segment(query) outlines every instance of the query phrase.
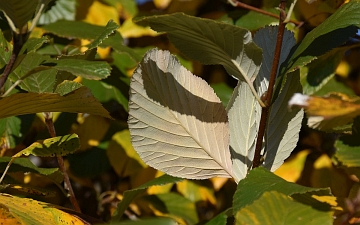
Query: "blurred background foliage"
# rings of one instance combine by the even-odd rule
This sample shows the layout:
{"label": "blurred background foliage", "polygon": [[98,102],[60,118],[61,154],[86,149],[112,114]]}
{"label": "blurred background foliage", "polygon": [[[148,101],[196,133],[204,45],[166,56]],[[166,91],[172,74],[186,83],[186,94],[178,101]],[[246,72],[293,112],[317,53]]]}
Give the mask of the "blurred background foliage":
{"label": "blurred background foliage", "polygon": [[[39,21],[39,26],[31,33],[31,37],[47,36],[50,41],[42,46],[36,53],[56,56],[70,52],[84,52],[89,41],[80,35],[72,37],[65,34],[71,23],[61,26],[62,20],[79,21],[105,27],[109,20],[115,21],[119,26],[118,31],[121,35],[115,45],[109,44],[98,48],[95,56],[96,60],[108,62],[112,66],[111,76],[100,81],[74,77],[75,80],[90,88],[93,94],[110,113],[115,120],[85,114],[55,113],[55,126],[58,136],[74,132],[80,136],[81,148],[77,153],[66,157],[66,164],[72,180],[75,193],[83,213],[108,222],[125,190],[135,188],[163,174],[145,165],[132,147],[127,122],[129,79],[137,64],[147,50],[155,47],[168,50],[177,55],[183,65],[190,71],[206,80],[214,89],[226,106],[236,82],[232,77],[228,76],[223,68],[217,65],[204,66],[183,56],[168,40],[166,34],[159,34],[148,28],[141,27],[133,23],[132,19],[137,16],[183,12],[190,15],[222,21],[249,29],[254,33],[261,27],[277,23],[277,19],[254,12],[238,8],[219,0],[58,0],[52,2]],[[221,178],[200,181],[186,180],[177,183],[150,187],[130,205],[124,214],[129,218],[160,216],[169,216],[182,224],[191,224],[204,223],[226,209],[232,206],[232,198],[237,186],[233,180]],[[290,157],[275,173],[286,180],[310,187],[330,187],[333,194],[339,198],[353,198],[359,189],[358,176],[360,170],[341,167],[333,156],[335,151],[334,144],[338,135],[310,129],[304,121],[298,144]],[[345,44],[346,48],[333,50],[301,69],[302,79],[305,94],[324,95],[334,91],[348,94],[352,96],[360,95],[360,54],[359,35]],[[48,132],[41,115],[19,116],[8,123],[21,124],[21,129],[13,128],[1,131],[1,156],[12,156],[25,147],[37,140],[48,138]],[[298,41],[332,14],[344,2],[340,0],[319,0],[313,1],[299,0],[291,19],[302,23],[300,27],[290,23],[286,27],[293,31]],[[13,172],[11,176],[19,182],[48,190],[51,194],[44,196],[34,195],[28,191],[22,191],[20,195],[71,208],[71,204],[58,187],[46,177],[41,177],[33,173],[26,174]],[[245,3],[277,14],[278,0],[244,0]],[[48,168],[57,167],[55,159],[31,157],[31,161],[40,167]],[[1,20],[1,26],[6,37],[6,24]],[[13,189],[5,190],[9,194],[20,194]],[[79,25],[74,25],[82,33],[84,28]],[[59,22],[58,26],[50,27]]]}

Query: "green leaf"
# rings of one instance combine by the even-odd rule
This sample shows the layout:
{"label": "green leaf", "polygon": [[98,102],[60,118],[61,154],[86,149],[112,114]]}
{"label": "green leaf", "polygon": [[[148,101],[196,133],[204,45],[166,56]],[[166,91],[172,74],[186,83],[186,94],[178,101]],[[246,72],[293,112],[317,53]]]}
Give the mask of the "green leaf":
{"label": "green leaf", "polygon": [[13,47],[12,46],[5,38],[2,31],[0,29],[0,69],[4,67],[9,62],[12,52]]}
{"label": "green leaf", "polygon": [[259,167],[254,169],[250,171],[246,178],[240,181],[238,185],[237,189],[234,195],[233,202],[234,214],[242,208],[252,203],[257,199],[259,199],[262,194],[266,192],[272,191],[276,191],[289,196],[300,193],[314,192],[319,195],[330,195],[330,190],[328,189],[312,188],[298,185],[294,183],[288,182],[263,168]]}
{"label": "green leaf", "polygon": [[[254,11],[244,10],[240,10],[245,13],[237,20],[236,19],[235,25],[246,29],[252,30],[256,30],[270,24],[274,22],[280,21],[276,18],[271,17]],[[263,10],[273,13],[278,14],[278,10],[274,8],[263,8]]]}
{"label": "green leaf", "polygon": [[248,224],[257,225],[289,224],[296,225],[301,225],[305,224],[310,225],[318,225],[320,224],[325,225],[329,225],[333,224],[332,216],[333,212],[329,211],[320,211],[313,208],[311,206],[302,204],[295,201],[290,197],[284,194],[274,191],[266,192],[258,199],[248,206],[243,208],[237,212],[235,217],[236,221],[236,225],[244,225]]}
{"label": "green leaf", "polygon": [[62,136],[46,139],[42,141],[39,141],[35,142],[28,147],[19,152],[12,157],[19,157],[23,155],[28,156],[30,155],[42,157],[46,157],[63,156],[74,153],[78,148],[79,150],[80,144],[79,139],[77,134],[71,134],[63,136]]}
{"label": "green leaf", "polygon": [[359,138],[360,132],[360,117],[357,117],[354,122],[353,126],[352,133],[351,135],[345,135],[339,138],[335,143],[335,147],[337,150],[335,156],[342,164],[348,167],[360,167],[360,142]]}
{"label": "green leaf", "polygon": [[[22,172],[24,173],[29,172],[45,176],[57,183],[61,183],[63,180],[63,175],[60,171],[59,168],[39,168],[34,165],[28,158],[16,158],[13,162],[11,167],[9,168],[8,172]],[[3,172],[7,166],[8,164],[12,159],[11,157],[0,157],[0,171]]]}
{"label": "green leaf", "polygon": [[2,147],[6,149],[13,148],[18,144],[25,135],[23,135],[27,132],[31,125],[34,118],[34,116],[32,115],[26,115],[28,116],[11,117],[0,119],[0,135],[1,139],[0,143]]}
{"label": "green leaf", "polygon": [[188,223],[186,224],[195,224],[199,221],[198,216],[196,211],[195,204],[188,199],[178,194],[174,193],[164,193],[166,194],[161,194],[145,196],[144,199],[146,200],[158,210],[163,213],[182,218],[183,219]]}
{"label": "green leaf", "polygon": [[[189,16],[179,13],[169,15],[146,17],[135,20],[138,25],[149,26],[153,29],[160,32],[167,32],[169,38],[172,43],[189,58],[199,61],[204,64],[219,64],[223,65],[229,74],[241,80],[246,76],[252,81],[258,73],[262,58],[262,50],[256,46],[252,40],[251,33],[247,30],[232,25],[214,21],[214,20],[205,19]],[[235,60],[238,65],[234,65],[233,60]],[[237,66],[242,70],[240,72]]]}
{"label": "green leaf", "polygon": [[226,107],[231,97],[234,90],[224,83],[217,83],[213,84],[210,84],[210,85],[214,90],[214,91],[218,97],[219,97],[222,102],[224,106],[225,107]]}
{"label": "green leaf", "polygon": [[[336,48],[325,54],[320,57],[309,64],[308,64],[306,68],[302,67],[301,72],[300,81],[303,87],[303,94],[309,95],[313,94],[322,88],[335,74],[336,69],[344,55],[344,53],[350,48]],[[303,71],[306,70],[306,72]]]}
{"label": "green leaf", "polygon": [[75,0],[57,0],[49,6],[47,7],[51,7],[41,15],[39,20],[38,23],[42,25],[53,23],[57,21],[62,19],[66,20],[71,21],[75,20],[76,11],[76,7],[77,1]]}
{"label": "green leaf", "polygon": [[238,181],[244,178],[252,164],[255,150],[255,146],[259,124],[261,109],[260,105],[259,105],[247,84],[243,82],[239,82],[235,89],[227,107],[230,130],[230,149],[233,165],[233,172],[236,177],[237,182]]}
{"label": "green leaf", "polygon": [[216,216],[204,225],[227,225],[227,218],[232,216],[232,208],[230,208],[228,209],[223,212],[222,212]]}
{"label": "green leaf", "polygon": [[174,220],[170,218],[162,217],[157,217],[155,218],[143,219],[143,218],[140,220],[131,220],[122,222],[118,222],[110,223],[110,225],[147,225],[151,224],[162,225],[177,225],[178,223]]}
{"label": "green leaf", "polygon": [[77,59],[61,59],[59,60],[46,60],[46,61],[42,63],[42,65],[47,66],[52,66],[54,69],[68,72],[74,74],[72,75],[80,76],[84,78],[89,79],[100,80],[105,78],[110,75],[111,69],[110,65],[107,62],[103,61],[92,61]]}
{"label": "green leaf", "polygon": [[77,82],[66,80],[57,86],[54,92],[60,94],[60,96],[63,96],[70,93],[71,92],[76,90],[83,86],[83,85]]}
{"label": "green leaf", "polygon": [[36,53],[30,53],[26,54],[20,63],[13,72],[9,75],[9,79],[13,82],[20,80],[23,80],[19,85],[22,89],[31,92],[41,93],[46,92],[53,92],[57,71],[55,70],[51,70],[45,67],[39,67],[40,64],[50,57],[47,56],[43,56]]}
{"label": "green leaf", "polygon": [[111,19],[107,24],[105,28],[91,43],[87,46],[88,48],[88,50],[98,47],[104,40],[108,38],[110,34],[116,33],[116,29],[120,28],[118,27],[120,26],[113,21]]}
{"label": "green leaf", "polygon": [[138,12],[137,2],[134,0],[105,0],[103,1],[110,5],[116,8],[117,7],[120,5],[121,5],[122,9],[123,10],[127,13],[125,14],[131,16],[129,17],[134,17]]}
{"label": "green leaf", "polygon": [[360,26],[360,0],[354,0],[342,5],[335,13],[306,35],[299,45],[294,49],[295,51],[283,66],[281,73],[282,76],[298,68],[307,64],[319,56],[336,47],[342,44],[355,34]]}
{"label": "green leaf", "polygon": [[119,203],[114,213],[111,221],[113,222],[118,221],[120,220],[123,214],[132,201],[139,195],[145,191],[148,187],[162,185],[179,182],[179,181],[184,180],[181,178],[173,177],[169,175],[166,174],[162,176],[154,179],[144,184],[137,188],[130,190],[125,191],[123,197],[122,201],[120,202]]}
{"label": "green leaf", "polygon": [[42,45],[49,42],[51,40],[46,36],[44,36],[40,38],[29,38],[24,44],[21,49],[19,54],[27,54],[33,52],[34,52],[39,49]]}
{"label": "green leaf", "polygon": [[179,61],[167,51],[153,49],[148,52],[133,74],[130,86],[129,115],[128,123],[133,146],[145,163],[170,175],[191,179],[205,179],[216,176],[223,177],[232,177],[232,165],[230,155],[228,134],[229,130],[226,112],[220,100],[209,85],[202,78],[197,77],[180,65]]}
{"label": "green leaf", "polygon": [[24,25],[26,25],[29,20],[33,18],[35,12],[38,4],[39,4],[39,0],[30,0],[26,1],[20,0],[8,0],[4,1],[0,1],[0,9],[3,10],[13,23],[18,29],[22,29]]}
{"label": "green leaf", "polygon": [[79,112],[111,118],[109,114],[102,106],[92,95],[89,89],[85,87],[82,87],[64,96],[53,93],[17,93],[12,95],[8,97],[0,98],[0,118],[3,118],[12,116],[30,114],[42,112],[68,112],[79,113]]}

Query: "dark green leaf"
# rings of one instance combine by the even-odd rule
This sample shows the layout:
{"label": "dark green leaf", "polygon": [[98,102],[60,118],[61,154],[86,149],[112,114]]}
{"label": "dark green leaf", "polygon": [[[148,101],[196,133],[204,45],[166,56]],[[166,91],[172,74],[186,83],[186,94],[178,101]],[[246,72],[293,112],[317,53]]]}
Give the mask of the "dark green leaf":
{"label": "dark green leaf", "polygon": [[295,47],[294,51],[289,60],[286,61],[281,70],[281,75],[285,75],[287,73],[307,64],[319,56],[336,47],[342,44],[355,34],[360,26],[360,0],[354,0],[341,6],[335,13],[306,35],[299,45]]}
{"label": "dark green leaf", "polygon": [[111,118],[109,114],[102,106],[97,99],[93,97],[90,90],[86,87],[82,87],[64,96],[53,93],[17,93],[12,95],[8,97],[0,98],[0,118],[3,118],[12,116],[30,114],[42,112],[70,112],[77,113],[79,112]]}
{"label": "dark green leaf", "polygon": [[163,185],[171,183],[175,183],[180,181],[184,179],[181,178],[173,177],[169,175],[166,174],[162,176],[152,180],[144,184],[137,188],[130,190],[124,192],[124,195],[122,200],[118,205],[115,212],[114,213],[112,218],[112,222],[119,221],[121,218],[123,214],[132,201],[140,194],[144,192],[147,188],[152,186]]}
{"label": "dark green leaf", "polygon": [[[256,30],[270,24],[274,22],[278,22],[278,19],[253,11],[251,11],[245,10],[246,14],[242,15],[237,21],[236,19],[235,25],[244,28],[251,30]],[[273,13],[278,14],[278,10],[274,8],[270,8],[272,9],[262,9],[264,10]]]}
{"label": "dark green leaf", "polygon": [[216,216],[204,225],[227,225],[227,218],[232,216],[232,210],[233,212],[232,208],[230,208],[228,209],[223,212],[222,212]]}
{"label": "dark green leaf", "polygon": [[40,38],[29,38],[22,47],[19,54],[27,54],[31,52],[35,52],[37,50],[44,44],[49,42],[50,41],[48,37],[44,36]]}
{"label": "dark green leaf", "polygon": [[[55,182],[60,183],[62,182],[63,178],[63,176],[59,169],[60,168],[39,168],[34,165],[28,158],[16,158],[9,169],[8,172],[30,172],[42,175],[48,177]],[[0,171],[4,171],[6,167],[12,158],[10,157],[0,157]]]}
{"label": "dark green leaf", "polygon": [[329,190],[327,189],[312,188],[298,185],[294,183],[288,182],[265,169],[260,167],[255,169],[251,170],[247,177],[239,182],[237,189],[234,195],[233,203],[234,213],[235,213],[242,208],[250,204],[260,197],[264,192],[275,191],[279,192],[288,196],[299,193],[313,192],[320,193],[324,195],[330,195]]}
{"label": "dark green leaf", "polygon": [[4,148],[13,148],[18,144],[22,137],[24,137],[26,132],[27,132],[31,125],[34,118],[34,116],[32,115],[25,115],[27,116],[11,117],[0,119],[0,138],[1,136],[2,140],[0,143],[3,147]]}
{"label": "dark green leaf", "polygon": [[280,224],[303,225],[303,224],[310,225],[329,225],[333,224],[332,216],[333,212],[331,211],[320,211],[315,209],[308,205],[305,205],[295,201],[290,197],[285,194],[274,191],[269,192],[265,192],[259,199],[255,200],[252,204],[241,209],[236,214],[236,225],[246,225],[250,224],[255,225],[269,225]]}
{"label": "dark green leaf", "polygon": [[[254,80],[259,70],[262,59],[262,50],[256,46],[252,40],[251,33],[247,30],[232,25],[219,22],[212,20],[194,17],[179,13],[169,15],[145,17],[134,21],[143,26],[149,26],[153,29],[160,32],[167,32],[169,38],[174,45],[188,57],[192,59],[197,60],[204,64],[219,64],[223,65],[229,74],[239,79],[244,80],[244,76]],[[231,60],[236,61],[237,67]],[[240,67],[240,71],[237,66]]]}
{"label": "dark green leaf", "polygon": [[35,12],[38,4],[39,4],[39,0],[29,0],[25,1],[21,0],[7,0],[5,1],[0,1],[0,9],[4,11],[18,29],[22,29],[25,24],[27,24],[28,21],[33,18]]}
{"label": "dark green leaf", "polygon": [[[116,32],[116,28],[117,30],[119,27],[119,25],[114,22],[115,21],[110,20],[103,31],[97,36],[93,42],[92,42],[87,46],[89,50],[97,47],[106,39],[112,34]],[[121,40],[121,38],[118,38],[118,40]],[[116,34],[118,34],[117,32]]]}
{"label": "dark green leaf", "polygon": [[71,21],[75,19],[77,1],[75,0],[55,0],[54,3],[49,6],[50,8],[42,14],[38,22],[38,23],[43,25],[46,24],[53,23],[57,21],[62,19]]}
{"label": "dark green leaf", "polygon": [[172,219],[170,218],[161,217],[157,217],[155,218],[143,219],[143,218],[140,220],[131,220],[127,221],[110,223],[110,225],[147,225],[151,224],[158,225],[177,225],[178,223]]}

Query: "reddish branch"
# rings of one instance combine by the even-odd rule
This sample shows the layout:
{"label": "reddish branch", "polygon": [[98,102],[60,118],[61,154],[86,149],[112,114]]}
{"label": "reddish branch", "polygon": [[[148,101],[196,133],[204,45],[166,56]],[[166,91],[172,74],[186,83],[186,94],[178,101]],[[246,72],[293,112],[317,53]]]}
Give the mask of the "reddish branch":
{"label": "reddish branch", "polygon": [[283,38],[285,29],[285,25],[284,21],[286,17],[285,8],[286,4],[286,0],[282,0],[279,7],[280,8],[279,25],[276,44],[274,55],[274,58],[270,75],[269,86],[267,91],[265,95],[265,101],[266,107],[262,108],[262,110],[256,145],[253,162],[252,167],[253,168],[260,166],[261,152],[263,141],[263,139],[266,129],[270,106],[274,88],[275,81],[279,64]]}
{"label": "reddish branch", "polygon": [[[75,210],[76,211],[80,213],[82,211],[81,210],[77,201],[74,193],[72,187],[69,177],[67,173],[66,168],[64,164],[64,161],[62,156],[57,156],[57,158],[58,164],[60,169],[64,175],[65,189],[67,189],[68,190],[70,195],[69,198]],[[56,133],[52,118],[51,113],[44,112],[45,118],[45,122],[48,130],[51,137],[56,137]]]}
{"label": "reddish branch", "polygon": [[[253,11],[269,16],[275,18],[280,19],[280,17],[276,14],[274,14],[270,12],[254,7],[241,2],[236,0],[228,0],[232,3],[231,4],[237,7],[242,8]],[[294,24],[299,27],[300,26],[304,23],[302,22],[292,20],[288,21]],[[283,10],[286,8],[282,9]]]}

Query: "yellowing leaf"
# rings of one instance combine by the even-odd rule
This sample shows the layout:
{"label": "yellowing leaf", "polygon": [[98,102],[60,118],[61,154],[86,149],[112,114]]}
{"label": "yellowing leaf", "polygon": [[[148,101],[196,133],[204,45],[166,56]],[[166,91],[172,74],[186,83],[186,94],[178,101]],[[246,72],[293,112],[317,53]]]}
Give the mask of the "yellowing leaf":
{"label": "yellowing leaf", "polygon": [[[0,224],[12,224],[12,223],[18,221],[22,224],[53,225],[63,225],[68,224],[81,225],[85,223],[76,217],[55,208],[51,208],[48,204],[37,201],[30,199],[17,197],[5,194],[0,194],[0,212],[4,212],[6,214],[1,213],[0,220]],[[20,223],[13,223],[13,224],[18,224]]]}
{"label": "yellowing leaf", "polygon": [[176,184],[177,188],[177,190],[184,196],[189,199],[193,202],[203,201],[207,201],[214,205],[216,205],[216,199],[214,195],[214,193],[210,188],[203,186],[200,185],[192,181],[188,180],[184,180]]}
{"label": "yellowing leaf", "polygon": [[128,18],[130,19],[125,20],[122,25],[118,30],[123,38],[138,38],[144,36],[158,36],[159,34],[148,27],[142,27],[137,25],[133,22],[132,18]]}
{"label": "yellowing leaf", "polygon": [[160,9],[164,9],[169,6],[169,5],[171,2],[171,0],[153,0],[153,2],[156,7],[156,8]]}
{"label": "yellowing leaf", "polygon": [[108,22],[109,20],[118,21],[119,15],[117,12],[117,10],[113,7],[103,4],[98,1],[93,1],[93,4],[89,7],[88,12],[84,21],[95,25],[105,26]]}
{"label": "yellowing leaf", "polygon": [[[98,145],[101,141],[110,127],[110,123],[106,119],[102,117],[89,115],[84,118],[84,122],[76,129],[73,131],[78,134],[80,139],[80,150],[85,150]],[[95,127],[96,131],[94,129]]]}
{"label": "yellowing leaf", "polygon": [[139,156],[131,145],[130,134],[129,130],[124,130],[114,134],[110,143],[107,149],[107,153],[110,163],[117,174],[122,177],[130,176],[137,173],[141,170],[146,167],[146,164],[141,160]]}
{"label": "yellowing leaf", "polygon": [[305,109],[305,111],[309,117],[308,124],[311,128],[317,128],[323,130],[330,130],[336,127],[340,126],[345,125],[353,121],[354,118],[360,115],[360,97],[352,98],[344,94],[338,93],[332,93],[326,97],[322,97],[310,96],[299,94],[295,94],[289,102],[290,107],[294,105]]}
{"label": "yellowing leaf", "polygon": [[305,150],[296,154],[296,156],[292,158],[287,161],[273,173],[277,175],[289,182],[295,182],[300,178],[304,165],[307,156],[310,152],[309,150]]}

